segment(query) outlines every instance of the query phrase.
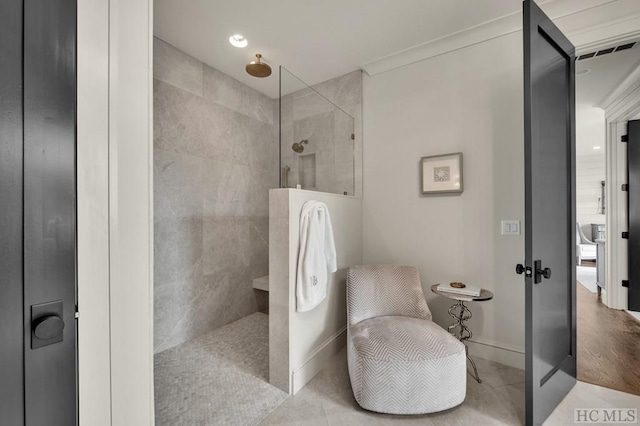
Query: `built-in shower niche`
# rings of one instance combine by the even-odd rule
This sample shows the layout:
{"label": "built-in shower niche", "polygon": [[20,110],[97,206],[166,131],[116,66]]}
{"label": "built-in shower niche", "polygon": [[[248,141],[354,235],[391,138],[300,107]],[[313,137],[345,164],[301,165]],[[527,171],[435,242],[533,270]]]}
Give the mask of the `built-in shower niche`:
{"label": "built-in shower niche", "polygon": [[309,86],[284,68],[280,66],[280,160],[281,176],[280,187],[296,188],[298,184],[302,189],[346,195],[355,195],[355,187],[354,118],[329,100],[313,87]]}
{"label": "built-in shower niche", "polygon": [[316,190],[316,153],[310,153],[308,154],[299,154],[298,158],[299,182],[302,189]]}

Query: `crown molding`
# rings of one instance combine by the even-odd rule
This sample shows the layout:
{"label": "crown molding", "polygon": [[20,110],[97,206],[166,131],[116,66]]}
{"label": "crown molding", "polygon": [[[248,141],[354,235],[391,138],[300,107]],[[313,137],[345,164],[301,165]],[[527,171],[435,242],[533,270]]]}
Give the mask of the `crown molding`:
{"label": "crown molding", "polygon": [[592,27],[582,30],[568,33],[568,37],[576,47],[576,51],[577,55],[598,50],[607,47],[615,46],[633,40],[640,38],[640,12],[620,19],[614,19]]}
{"label": "crown molding", "polygon": [[434,57],[496,38],[513,33],[522,28],[521,13],[514,13],[437,39],[412,47],[367,63],[360,67],[369,75],[372,76]]}
{"label": "crown molding", "polygon": [[637,62],[636,66],[626,78],[609,94],[599,102],[594,105],[606,111],[611,111],[618,104],[624,101],[625,97],[629,94],[635,92],[640,86],[640,62]]}
{"label": "crown molding", "polygon": [[[599,45],[624,41],[636,37],[640,37],[640,3],[636,0],[548,0],[539,4],[576,46],[578,51],[586,51]],[[522,12],[516,12],[493,20],[401,51],[364,64],[360,67],[369,75],[372,76],[447,53],[520,31],[522,27]]]}
{"label": "crown molding", "polygon": [[628,91],[622,93],[616,98],[611,100],[610,104],[605,107],[605,114],[608,121],[626,121],[637,118],[640,113],[640,80],[636,80],[635,83],[628,87]]}

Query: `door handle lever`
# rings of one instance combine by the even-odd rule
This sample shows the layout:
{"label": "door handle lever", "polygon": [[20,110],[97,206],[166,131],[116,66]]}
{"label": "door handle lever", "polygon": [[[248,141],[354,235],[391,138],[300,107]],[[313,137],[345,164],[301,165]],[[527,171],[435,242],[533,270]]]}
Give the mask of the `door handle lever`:
{"label": "door handle lever", "polygon": [[536,273],[542,275],[545,279],[549,279],[551,276],[551,272],[550,268],[545,268],[541,270],[536,270]]}
{"label": "door handle lever", "polygon": [[65,326],[64,322],[59,316],[55,315],[48,315],[37,320],[33,328],[33,332],[38,339],[45,340],[51,340],[59,337],[62,333]]}
{"label": "door handle lever", "polygon": [[[551,276],[551,268],[542,268],[540,259],[534,262],[535,272],[534,283],[537,284],[541,282],[543,277],[548,280]],[[524,273],[526,277],[531,277],[533,274],[533,269],[530,267],[524,266],[521,264],[516,264],[516,273],[520,275]]]}
{"label": "door handle lever", "polygon": [[534,283],[537,284],[541,282],[543,277],[548,280],[551,276],[551,269],[549,268],[542,268],[542,265],[541,260],[537,260],[534,262],[535,270],[535,274]]}

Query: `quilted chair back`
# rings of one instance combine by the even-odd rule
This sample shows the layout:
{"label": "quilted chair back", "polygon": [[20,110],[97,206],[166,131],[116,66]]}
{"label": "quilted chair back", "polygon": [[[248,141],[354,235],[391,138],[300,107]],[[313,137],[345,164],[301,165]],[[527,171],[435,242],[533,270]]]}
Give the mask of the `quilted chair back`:
{"label": "quilted chair back", "polygon": [[411,266],[397,265],[363,265],[350,268],[347,274],[347,305],[349,325],[355,324],[366,319],[383,316],[402,316],[430,320],[432,319],[431,313],[427,305],[422,288],[417,268]]}

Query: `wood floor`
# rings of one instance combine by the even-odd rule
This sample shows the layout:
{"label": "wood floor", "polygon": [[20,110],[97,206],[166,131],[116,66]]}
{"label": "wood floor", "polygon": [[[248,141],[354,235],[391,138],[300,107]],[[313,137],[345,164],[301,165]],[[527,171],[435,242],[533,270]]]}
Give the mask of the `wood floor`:
{"label": "wood floor", "polygon": [[597,385],[633,394],[640,395],[640,322],[624,311],[610,309],[600,302],[597,295],[588,291],[584,286],[577,283],[577,355],[578,380]]}

